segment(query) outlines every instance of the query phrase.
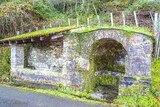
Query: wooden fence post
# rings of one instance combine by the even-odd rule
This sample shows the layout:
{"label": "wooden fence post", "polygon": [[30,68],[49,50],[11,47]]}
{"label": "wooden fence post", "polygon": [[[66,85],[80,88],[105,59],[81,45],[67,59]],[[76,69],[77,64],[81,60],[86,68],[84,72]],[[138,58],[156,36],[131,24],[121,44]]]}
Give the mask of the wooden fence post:
{"label": "wooden fence post", "polygon": [[50,28],[52,28],[52,24],[51,23],[49,24]]}
{"label": "wooden fence post", "polygon": [[38,27],[36,27],[36,30],[38,30]]}
{"label": "wooden fence post", "polygon": [[97,15],[98,23],[98,25],[101,25],[101,23],[99,15]]}
{"label": "wooden fence post", "polygon": [[150,14],[150,18],[151,16],[152,23],[154,23],[154,19],[152,13],[153,12],[149,12]]}
{"label": "wooden fence post", "polygon": [[158,16],[159,18],[158,13],[155,13],[154,18],[154,31],[156,38],[156,42],[154,51],[154,55],[157,60],[158,56],[158,51],[159,37],[159,31],[158,33],[159,25],[158,19],[159,20]]}
{"label": "wooden fence post", "polygon": [[122,14],[123,26],[127,25],[126,24],[125,17],[125,13],[123,11]]}
{"label": "wooden fence post", "polygon": [[16,34],[19,35],[20,35],[20,31],[17,31]]}
{"label": "wooden fence post", "polygon": [[90,24],[90,20],[91,19],[87,18],[87,25],[89,28]]}
{"label": "wooden fence post", "polygon": [[139,27],[138,22],[136,11],[134,11],[134,16],[135,22],[137,27]]}
{"label": "wooden fence post", "polygon": [[157,37],[158,35],[157,40],[157,60],[160,56],[159,57],[160,51],[160,14],[159,12],[158,23],[158,33]]}
{"label": "wooden fence post", "polygon": [[115,25],[114,24],[113,19],[113,13],[110,13],[111,22],[111,26]]}
{"label": "wooden fence post", "polygon": [[77,26],[79,26],[79,19],[77,17]]}
{"label": "wooden fence post", "polygon": [[68,24],[70,27],[71,23],[70,19],[68,19],[68,20]]}

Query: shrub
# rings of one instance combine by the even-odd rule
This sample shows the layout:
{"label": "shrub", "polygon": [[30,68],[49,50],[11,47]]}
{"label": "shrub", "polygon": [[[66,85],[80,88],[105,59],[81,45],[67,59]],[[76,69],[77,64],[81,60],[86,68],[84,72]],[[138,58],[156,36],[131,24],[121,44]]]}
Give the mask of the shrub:
{"label": "shrub", "polygon": [[61,14],[55,9],[50,7],[48,3],[40,0],[34,3],[33,4],[34,8],[38,14],[39,14],[45,19],[51,19],[55,18]]}
{"label": "shrub", "polygon": [[151,68],[152,76],[152,82],[150,90],[155,97],[159,97],[160,99],[160,77],[159,79],[160,75],[160,59],[158,60],[153,60],[152,63],[152,70]]}
{"label": "shrub", "polygon": [[115,101],[116,104],[119,105],[135,107],[160,107],[160,77],[159,79],[160,75],[160,59],[158,60],[153,60],[152,63],[152,67],[151,71],[152,77],[152,82],[150,87],[149,88],[149,89],[144,90],[142,85],[137,85],[132,87],[128,87],[121,90],[121,96],[117,99]]}
{"label": "shrub", "polygon": [[144,9],[152,11],[160,11],[160,5],[159,7],[160,3],[158,0],[157,1],[155,0],[156,1],[142,0],[137,0],[137,1],[133,3],[133,4],[126,8],[127,11],[132,11],[142,9]]}
{"label": "shrub", "polygon": [[3,46],[0,50],[0,80],[4,81],[5,79],[5,81],[8,80],[9,80],[9,76],[10,72],[9,74],[10,68],[10,48],[6,47],[4,48]]}
{"label": "shrub", "polygon": [[159,107],[160,105],[160,99],[159,99],[150,93],[149,89],[146,89],[144,90],[142,85],[136,85],[136,86],[124,88],[122,92],[121,90],[121,96],[117,99],[115,101],[116,104],[119,105],[134,107]]}

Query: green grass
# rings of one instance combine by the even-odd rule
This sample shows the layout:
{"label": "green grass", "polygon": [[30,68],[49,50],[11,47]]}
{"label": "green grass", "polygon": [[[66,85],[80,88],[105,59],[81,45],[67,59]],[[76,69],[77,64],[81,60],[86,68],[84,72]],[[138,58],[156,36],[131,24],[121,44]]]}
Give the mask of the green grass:
{"label": "green grass", "polygon": [[0,42],[10,41],[19,40],[27,39],[39,37],[44,36],[49,36],[49,34],[53,33],[57,33],[70,30],[72,29],[79,28],[76,26],[69,26],[65,27],[62,27],[50,28],[42,30],[34,31],[35,32],[26,33],[21,35],[15,36],[8,38],[7,38],[0,40]]}
{"label": "green grass", "polygon": [[152,94],[156,95],[154,96],[159,96],[160,99],[160,59],[157,60],[153,60],[152,63],[152,70],[151,68],[152,76],[152,83],[151,88]]}
{"label": "green grass", "polygon": [[93,31],[105,29],[110,29],[121,30],[129,32],[138,33],[140,33],[150,37],[151,37],[153,40],[154,36],[153,32],[150,31],[146,28],[135,27],[123,26],[113,26],[103,25],[101,26],[94,26],[88,27],[78,30],[71,32],[74,33],[79,33],[77,34],[83,33],[92,32]]}
{"label": "green grass", "polygon": [[123,107],[160,107],[160,59],[158,60],[153,60],[152,63],[151,73],[152,77],[152,82],[150,87],[148,88],[150,89],[144,90],[142,85],[139,84],[135,86],[127,88],[124,88],[121,93],[121,96],[117,99],[116,99],[114,103],[115,103],[122,106]]}
{"label": "green grass", "polygon": [[[9,38],[1,39],[0,42],[10,41],[19,40],[34,38],[44,36],[49,36],[49,34],[53,33],[57,33],[65,31],[70,31],[71,29],[75,29],[81,27],[79,26],[69,26],[65,27],[62,27],[50,28],[42,30],[34,31],[35,32],[26,33],[21,35],[15,36]],[[102,25],[104,26],[100,26],[86,27],[79,30],[74,31],[71,33],[78,33],[78,34],[90,32],[97,30],[108,29],[122,30],[124,31],[136,33],[140,33],[148,36],[152,38],[153,40],[154,38],[153,33],[148,30],[144,28],[133,27],[125,26],[120,26],[118,27],[114,26],[110,26]]]}

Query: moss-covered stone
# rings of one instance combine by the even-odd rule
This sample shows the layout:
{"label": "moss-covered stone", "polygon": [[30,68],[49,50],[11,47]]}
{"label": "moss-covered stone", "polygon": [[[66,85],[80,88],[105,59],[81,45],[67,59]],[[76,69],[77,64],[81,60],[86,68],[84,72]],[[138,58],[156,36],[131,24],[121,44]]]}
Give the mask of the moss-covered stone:
{"label": "moss-covered stone", "polygon": [[152,39],[154,39],[154,33],[149,30],[150,29],[137,27],[122,26],[114,26],[102,25],[100,26],[96,26],[88,27],[78,30],[72,32],[72,33],[76,33],[80,34],[83,33],[81,34],[91,32],[98,30],[102,30],[106,29],[110,30],[108,29],[115,30],[119,30],[123,31],[125,37],[126,36],[132,36],[135,34],[133,33],[138,33],[143,34],[150,37]]}
{"label": "moss-covered stone", "polygon": [[44,36],[49,36],[49,34],[53,33],[57,33],[72,30],[70,29],[74,29],[78,27],[76,26],[67,26],[69,27],[64,27],[50,28],[42,30],[40,30],[33,32],[20,35],[11,37],[9,38],[7,38],[0,40],[0,42],[9,41],[20,40],[34,38]]}

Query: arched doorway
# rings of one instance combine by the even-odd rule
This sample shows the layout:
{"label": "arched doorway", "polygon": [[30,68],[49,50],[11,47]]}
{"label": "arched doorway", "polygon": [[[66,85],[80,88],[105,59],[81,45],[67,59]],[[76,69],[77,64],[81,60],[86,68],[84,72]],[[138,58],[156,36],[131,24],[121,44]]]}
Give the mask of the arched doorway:
{"label": "arched doorway", "polygon": [[103,95],[103,99],[104,98],[111,101],[118,96],[118,91],[120,75],[125,73],[127,52],[121,43],[117,42],[116,40],[107,38],[104,38],[99,40],[93,44],[92,49],[90,56],[91,74],[93,74],[92,81],[94,83],[93,88],[94,86],[93,90],[95,93],[99,93]]}

